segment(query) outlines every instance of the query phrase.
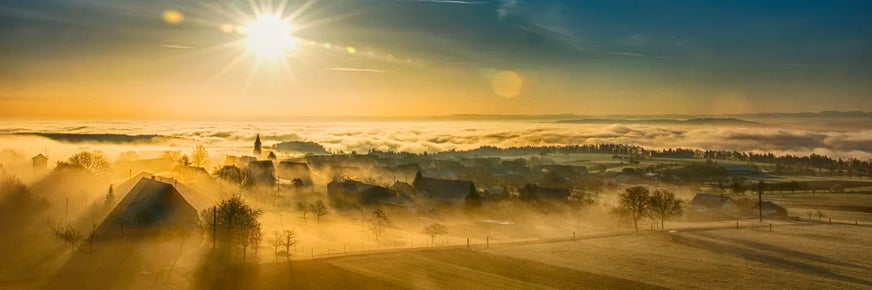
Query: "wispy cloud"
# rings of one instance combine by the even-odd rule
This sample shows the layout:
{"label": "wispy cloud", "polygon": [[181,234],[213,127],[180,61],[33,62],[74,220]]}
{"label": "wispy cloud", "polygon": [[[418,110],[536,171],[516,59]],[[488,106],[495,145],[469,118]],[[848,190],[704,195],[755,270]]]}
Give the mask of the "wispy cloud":
{"label": "wispy cloud", "polygon": [[333,68],[326,68],[325,70],[331,71],[350,72],[359,72],[378,73],[383,73],[388,71],[378,69],[360,68],[339,67],[335,67]]}
{"label": "wispy cloud", "polygon": [[646,55],[644,54],[631,52],[627,52],[613,51],[614,52],[609,52],[609,54],[616,55],[624,56],[637,57],[646,57]]}
{"label": "wispy cloud", "polygon": [[161,47],[175,49],[191,49],[195,47],[189,46],[178,45],[168,44],[161,44]]}

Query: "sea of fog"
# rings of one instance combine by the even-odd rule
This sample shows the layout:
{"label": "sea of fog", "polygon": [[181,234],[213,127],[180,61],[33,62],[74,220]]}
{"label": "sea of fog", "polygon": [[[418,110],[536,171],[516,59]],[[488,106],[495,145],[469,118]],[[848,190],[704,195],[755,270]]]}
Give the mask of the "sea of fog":
{"label": "sea of fog", "polygon": [[569,124],[538,120],[468,121],[309,121],[275,122],[125,121],[8,121],[0,121],[0,149],[11,149],[28,157],[42,152],[61,158],[82,150],[102,150],[111,158],[124,151],[157,152],[165,150],[177,150],[186,153],[197,144],[204,144],[214,155],[229,154],[241,154],[249,152],[255,136],[259,133],[266,147],[282,141],[307,141],[319,143],[329,151],[364,152],[370,149],[421,152],[470,149],[485,145],[498,147],[608,143],[632,144],[652,148],[682,147],[686,148],[765,152],[780,154],[821,154],[841,158],[872,159],[872,129],[806,128],[794,125],[781,125],[771,122],[755,126],[641,124],[600,122],[596,124]]}

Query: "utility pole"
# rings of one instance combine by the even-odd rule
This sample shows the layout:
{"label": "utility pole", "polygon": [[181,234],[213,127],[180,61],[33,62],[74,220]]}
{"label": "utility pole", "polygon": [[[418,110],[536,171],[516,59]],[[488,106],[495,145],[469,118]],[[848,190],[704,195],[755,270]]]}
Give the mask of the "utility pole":
{"label": "utility pole", "polygon": [[759,217],[759,221],[761,224],[763,220],[762,209],[762,196],[764,185],[764,181],[761,180],[759,183],[758,194],[758,209]]}

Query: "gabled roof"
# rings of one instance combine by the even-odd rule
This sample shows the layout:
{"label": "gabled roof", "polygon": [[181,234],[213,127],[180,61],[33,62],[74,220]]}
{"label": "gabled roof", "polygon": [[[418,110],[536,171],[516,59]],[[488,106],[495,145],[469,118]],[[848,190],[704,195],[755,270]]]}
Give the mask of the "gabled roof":
{"label": "gabled roof", "polygon": [[255,169],[253,168],[261,169],[265,169],[270,170],[275,168],[272,160],[256,160],[254,161],[250,161],[248,164],[248,168]]}
{"label": "gabled roof", "polygon": [[141,178],[136,184],[113,209],[98,227],[97,232],[99,236],[111,235],[124,229],[149,228],[168,226],[196,227],[198,219],[197,211],[172,184],[159,181],[155,179]]}
{"label": "gabled roof", "polygon": [[39,154],[31,158],[34,160],[40,159],[42,160],[46,160],[48,159],[47,156],[46,156],[42,154]]}
{"label": "gabled roof", "polygon": [[464,200],[471,190],[474,190],[474,184],[470,181],[441,179],[420,177],[415,179],[413,185],[420,196],[455,203],[459,202]]}
{"label": "gabled roof", "polygon": [[[782,211],[786,211],[786,209],[785,208],[778,205],[771,201],[763,201],[762,204],[764,210]],[[755,209],[759,207],[756,204],[754,207]]]}
{"label": "gabled roof", "polygon": [[717,195],[702,193],[698,193],[691,202],[691,204],[697,206],[710,208],[721,207],[726,203],[731,202],[730,198],[725,196]]}

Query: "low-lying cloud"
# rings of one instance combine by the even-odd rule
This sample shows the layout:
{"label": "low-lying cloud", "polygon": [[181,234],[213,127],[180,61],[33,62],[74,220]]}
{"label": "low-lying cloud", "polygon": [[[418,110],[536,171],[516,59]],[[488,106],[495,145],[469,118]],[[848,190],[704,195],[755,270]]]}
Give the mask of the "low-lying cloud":
{"label": "low-lying cloud", "polygon": [[[45,137],[45,142],[59,142],[77,146],[84,144],[96,147],[109,144],[116,146],[143,146],[143,141],[151,141],[146,145],[185,148],[199,143],[225,151],[247,152],[258,133],[267,146],[283,141],[308,141],[322,144],[327,150],[348,152],[353,151],[364,152],[370,149],[417,152],[430,152],[473,149],[482,146],[510,147],[607,143],[633,144],[651,148],[672,148],[677,147],[701,149],[767,152],[778,154],[821,154],[841,158],[872,159],[872,130],[846,131],[829,131],[783,128],[646,125],[616,124],[563,124],[509,121],[366,122],[299,122],[277,123],[258,122],[238,123],[211,122],[42,122],[29,124],[25,122],[0,123],[0,139],[24,133]],[[37,144],[34,148],[43,148],[52,144]],[[99,136],[99,142],[90,142],[93,136]]]}

